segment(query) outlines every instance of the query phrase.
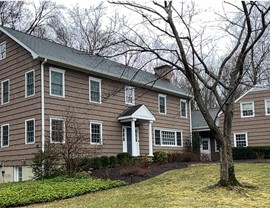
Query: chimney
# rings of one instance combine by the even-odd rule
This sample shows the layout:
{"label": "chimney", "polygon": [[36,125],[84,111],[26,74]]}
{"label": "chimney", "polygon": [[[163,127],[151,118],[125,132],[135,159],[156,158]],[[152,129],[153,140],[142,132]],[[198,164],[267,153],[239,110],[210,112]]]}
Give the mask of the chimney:
{"label": "chimney", "polygon": [[169,65],[161,65],[163,66],[155,67],[154,69],[156,77],[157,76],[166,80],[170,82],[172,78],[172,67]]}

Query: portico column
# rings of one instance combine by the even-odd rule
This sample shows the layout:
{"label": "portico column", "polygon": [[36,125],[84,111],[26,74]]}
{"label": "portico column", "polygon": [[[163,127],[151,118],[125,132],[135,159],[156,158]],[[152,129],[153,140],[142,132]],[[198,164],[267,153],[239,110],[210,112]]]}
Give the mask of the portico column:
{"label": "portico column", "polygon": [[149,139],[149,155],[147,156],[153,156],[153,151],[152,136],[152,125],[153,121],[149,121],[149,134],[148,132],[149,136],[148,135]]}
{"label": "portico column", "polygon": [[132,140],[131,138],[132,142],[132,156],[137,156],[136,143],[135,138],[136,140],[135,135],[135,123],[136,119],[132,119],[131,124],[131,132],[132,136],[131,134],[132,138],[131,136]]}

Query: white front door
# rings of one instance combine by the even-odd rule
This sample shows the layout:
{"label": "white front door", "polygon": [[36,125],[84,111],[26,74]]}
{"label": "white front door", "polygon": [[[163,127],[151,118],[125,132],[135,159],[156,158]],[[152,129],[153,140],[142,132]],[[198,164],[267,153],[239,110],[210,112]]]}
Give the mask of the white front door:
{"label": "white front door", "polygon": [[201,142],[200,152],[201,154],[201,161],[211,161],[211,151],[210,138],[203,138]]}
{"label": "white front door", "polygon": [[[131,139],[132,139],[131,131],[131,127],[127,126],[126,126],[122,128],[122,134],[123,148],[123,152],[127,152],[131,154],[132,156],[132,143]],[[140,154],[139,137],[139,130],[136,126],[135,131],[135,139],[136,151],[133,155],[139,156]]]}

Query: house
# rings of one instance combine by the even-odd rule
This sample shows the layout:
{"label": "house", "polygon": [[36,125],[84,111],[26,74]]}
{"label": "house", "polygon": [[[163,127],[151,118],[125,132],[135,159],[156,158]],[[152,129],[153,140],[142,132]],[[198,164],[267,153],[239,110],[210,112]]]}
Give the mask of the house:
{"label": "house", "polygon": [[[192,122],[192,131],[193,133],[197,132],[201,138],[200,152],[202,161],[215,161],[219,159],[219,152],[217,143],[206,122],[200,110],[194,110],[191,112]],[[219,115],[219,110],[220,109],[217,108],[213,109],[209,109],[210,113],[213,119],[216,119],[216,122],[219,126],[219,118],[218,113]]]}
{"label": "house", "polygon": [[3,181],[15,181],[31,179],[32,173],[30,166],[33,155],[38,150],[44,151],[46,140],[56,144],[65,142],[65,118],[63,113],[68,108],[74,109],[76,117],[84,134],[89,136],[85,142],[90,151],[93,146],[101,147],[98,155],[115,155],[121,152],[128,152],[135,156],[152,156],[154,151],[162,150],[167,151],[183,151],[186,147],[186,141],[191,133],[190,96],[184,91],[160,76],[163,73],[168,71],[168,66],[158,67],[155,74],[139,70],[99,57],[95,56],[49,41],[32,36],[4,27],[0,27],[0,79],[1,83],[0,108],[1,144],[0,153],[0,162]]}
{"label": "house", "polygon": [[[234,110],[234,114],[232,124],[232,128],[231,141],[232,147],[262,146],[270,146],[270,141],[269,132],[267,127],[270,126],[270,86],[256,85],[241,96],[235,101]],[[212,134],[207,124],[200,111],[192,111],[192,132],[198,132],[202,139],[201,148],[200,150],[203,158],[202,159],[210,160],[214,161],[219,159],[219,152],[217,143]],[[224,115],[223,113],[219,113],[219,109],[210,109],[210,113],[215,120],[221,129],[223,125]]]}

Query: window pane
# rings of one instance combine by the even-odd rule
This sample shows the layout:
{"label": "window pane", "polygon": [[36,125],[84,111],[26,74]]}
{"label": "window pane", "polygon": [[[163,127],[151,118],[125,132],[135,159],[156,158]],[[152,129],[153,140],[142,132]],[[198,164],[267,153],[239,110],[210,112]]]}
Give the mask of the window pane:
{"label": "window pane", "polygon": [[94,143],[101,144],[101,124],[97,124],[93,123],[91,125],[91,143]]}
{"label": "window pane", "polygon": [[91,94],[91,101],[98,102],[100,102],[100,83],[96,81],[91,80],[90,82]]}
{"label": "window pane", "polygon": [[8,146],[9,144],[9,126],[7,125],[3,126],[2,127],[2,146]]}
{"label": "window pane", "polygon": [[243,116],[252,116],[253,114],[253,104],[251,103],[243,103],[242,106]]}
{"label": "window pane", "polygon": [[160,138],[160,130],[155,130],[155,144],[157,145],[161,145]]}
{"label": "window pane", "polygon": [[4,81],[2,87],[3,87],[2,91],[3,99],[3,103],[5,103],[9,102],[9,81]]}
{"label": "window pane", "polygon": [[247,146],[246,143],[246,134],[237,134],[235,135],[236,143],[236,147],[246,147]]}
{"label": "window pane", "polygon": [[64,140],[64,125],[63,127],[64,123],[63,120],[52,120],[52,124],[51,122],[52,127],[50,128],[52,128],[52,132],[50,133],[52,133],[51,137],[53,142],[63,142]]}
{"label": "window pane", "polygon": [[181,132],[177,132],[177,146],[181,146],[182,144],[181,136]]}
{"label": "window pane", "polygon": [[186,102],[181,102],[181,115],[182,117],[186,117],[187,116],[186,113]]}
{"label": "window pane", "polygon": [[165,97],[159,97],[159,107],[160,113],[165,113]]}
{"label": "window pane", "polygon": [[162,143],[162,145],[176,145],[175,136],[175,132],[165,131],[161,131]]}
{"label": "window pane", "polygon": [[125,97],[126,95],[125,99],[126,103],[130,104],[134,104],[134,88],[130,87],[126,87],[125,90]]}
{"label": "window pane", "polygon": [[63,96],[63,74],[59,72],[51,71],[51,94],[56,95]]}
{"label": "window pane", "polygon": [[270,101],[266,101],[267,109],[267,114],[270,114]]}
{"label": "window pane", "polygon": [[28,125],[26,126],[27,134],[26,132],[27,140],[26,138],[27,143],[33,143],[34,141],[34,120],[30,120],[29,122],[28,120],[26,124]]}
{"label": "window pane", "polygon": [[27,80],[27,96],[29,96],[34,94],[34,73],[33,71],[28,73],[27,74],[27,78],[26,76]]}
{"label": "window pane", "polygon": [[0,46],[0,60],[5,58],[6,56],[6,43],[4,42],[5,43],[1,43]]}

